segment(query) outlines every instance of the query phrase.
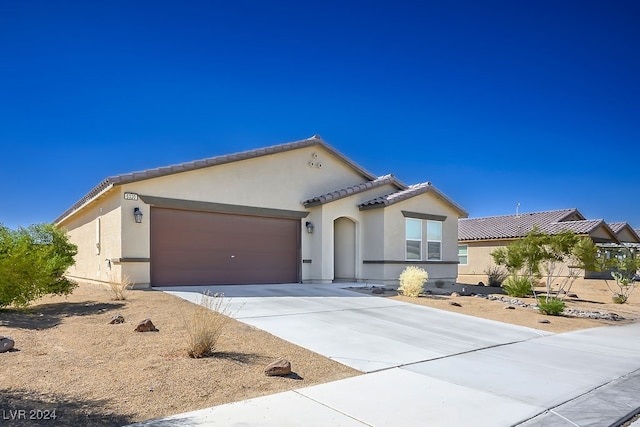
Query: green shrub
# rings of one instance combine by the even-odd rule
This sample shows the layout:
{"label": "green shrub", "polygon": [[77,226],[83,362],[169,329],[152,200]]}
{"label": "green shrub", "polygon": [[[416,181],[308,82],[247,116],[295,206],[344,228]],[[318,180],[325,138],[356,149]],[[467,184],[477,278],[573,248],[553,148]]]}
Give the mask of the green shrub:
{"label": "green shrub", "polygon": [[627,302],[627,296],[623,294],[614,294],[612,297],[613,302],[616,304],[623,304]]}
{"label": "green shrub", "polygon": [[399,278],[400,284],[397,292],[401,295],[412,297],[418,297],[423,291],[424,285],[428,278],[428,274],[424,269],[413,266],[409,266],[404,269]]}
{"label": "green shrub", "polygon": [[532,288],[531,283],[527,277],[519,277],[511,276],[506,279],[503,284],[502,287],[509,296],[516,297],[526,297],[532,295]]}
{"label": "green shrub", "polygon": [[74,263],[74,257],[77,252],[77,247],[69,242],[67,235],[63,230],[51,224],[39,224],[16,230],[11,230],[0,224],[0,307],[9,306],[26,306],[31,302],[47,294],[65,295],[71,293],[77,285],[64,277],[65,270]]}
{"label": "green shrub", "polygon": [[553,298],[546,299],[544,298],[538,298],[538,306],[539,310],[542,314],[554,316],[558,316],[562,314],[565,308],[565,302],[559,299]]}
{"label": "green shrub", "polygon": [[487,282],[488,286],[500,287],[507,278],[509,274],[506,269],[496,265],[494,265],[489,267],[485,270],[485,274],[489,277]]}

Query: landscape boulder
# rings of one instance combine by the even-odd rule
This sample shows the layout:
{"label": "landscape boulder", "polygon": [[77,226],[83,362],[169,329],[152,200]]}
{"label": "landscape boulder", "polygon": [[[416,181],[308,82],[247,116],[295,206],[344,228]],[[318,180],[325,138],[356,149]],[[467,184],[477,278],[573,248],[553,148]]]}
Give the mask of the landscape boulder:
{"label": "landscape boulder", "polygon": [[139,332],[154,332],[159,330],[154,326],[154,325],[151,320],[152,319],[145,319],[137,325],[137,326],[134,330],[134,331]]}
{"label": "landscape boulder", "polygon": [[15,342],[13,339],[7,336],[0,336],[0,353],[3,353],[9,351],[14,348]]}
{"label": "landscape boulder", "polygon": [[109,323],[110,324],[121,324],[125,322],[124,316],[120,314],[115,314],[117,315],[114,315]]}
{"label": "landscape boulder", "polygon": [[384,288],[380,288],[376,287],[372,289],[372,294],[384,294],[385,291]]}
{"label": "landscape boulder", "polygon": [[451,301],[448,303],[452,306],[458,307],[462,307],[462,305],[456,302],[452,301]]}
{"label": "landscape boulder", "polygon": [[290,362],[284,359],[280,359],[275,361],[268,365],[265,369],[265,374],[268,376],[283,376],[288,375],[292,373],[291,366]]}

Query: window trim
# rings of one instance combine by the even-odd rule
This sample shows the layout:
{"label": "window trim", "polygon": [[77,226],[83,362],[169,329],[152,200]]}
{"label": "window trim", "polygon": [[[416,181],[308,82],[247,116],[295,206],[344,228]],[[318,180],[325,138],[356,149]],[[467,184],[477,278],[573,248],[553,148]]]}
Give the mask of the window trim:
{"label": "window trim", "polygon": [[[405,221],[405,260],[410,261],[421,261],[423,255],[422,244],[422,240],[423,242],[422,236],[424,232],[424,228],[421,220],[413,218],[406,218]],[[414,221],[418,223],[420,227],[420,234],[419,232],[420,239],[409,239],[407,234],[409,221],[413,222]],[[408,243],[409,241],[414,242],[419,242],[418,249],[419,247],[419,254],[417,259],[409,258]]]}
{"label": "window trim", "polygon": [[[426,243],[426,261],[442,261],[443,249],[443,240],[442,242],[443,234],[443,221],[433,220],[426,220],[426,238],[427,236]],[[429,224],[439,224],[440,230],[440,239],[438,240],[429,239],[428,233],[429,231]],[[436,259],[431,259],[429,256],[429,243],[439,243],[439,257]]]}
{"label": "window trim", "polygon": [[[443,248],[444,222],[439,219],[433,219],[437,216],[430,216],[430,219],[422,218],[417,218],[414,216],[403,215],[405,216],[405,261],[421,262],[442,262],[444,258],[443,253]],[[414,222],[420,225],[420,239],[410,238],[408,237],[409,224]],[[419,258],[409,258],[408,242],[418,242],[419,250]],[[429,228],[430,224],[438,224],[439,230],[439,239],[429,239]],[[432,243],[437,243],[439,247],[438,258],[429,258],[429,245]],[[426,213],[424,216],[428,216]]]}
{"label": "window trim", "polygon": [[[469,246],[466,244],[459,244],[458,247],[458,259],[459,265],[468,265],[469,257]],[[461,262],[460,259],[461,256],[460,251],[462,247],[464,247],[466,248],[465,253],[463,256],[466,258],[466,262],[464,263]]]}

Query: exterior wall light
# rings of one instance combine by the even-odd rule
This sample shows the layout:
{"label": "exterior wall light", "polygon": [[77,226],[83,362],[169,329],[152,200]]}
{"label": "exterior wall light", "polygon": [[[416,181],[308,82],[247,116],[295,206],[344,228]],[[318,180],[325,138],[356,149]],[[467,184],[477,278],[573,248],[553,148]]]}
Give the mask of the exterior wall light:
{"label": "exterior wall light", "polygon": [[133,212],[134,218],[136,223],[142,223],[142,220],[143,214],[139,208],[140,207],[135,207]]}
{"label": "exterior wall light", "polygon": [[314,225],[309,221],[306,221],[305,225],[306,229],[309,234],[312,234],[314,229]]}

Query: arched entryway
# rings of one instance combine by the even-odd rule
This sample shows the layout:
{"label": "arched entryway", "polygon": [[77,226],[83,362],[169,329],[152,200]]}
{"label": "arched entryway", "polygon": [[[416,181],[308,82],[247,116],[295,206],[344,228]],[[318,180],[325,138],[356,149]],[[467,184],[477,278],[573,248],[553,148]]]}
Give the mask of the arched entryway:
{"label": "arched entryway", "polygon": [[355,281],[356,277],[356,223],[350,219],[342,216],[334,221],[334,280],[347,281]]}

